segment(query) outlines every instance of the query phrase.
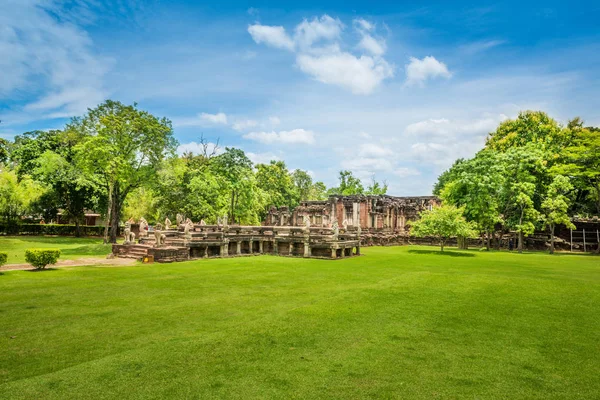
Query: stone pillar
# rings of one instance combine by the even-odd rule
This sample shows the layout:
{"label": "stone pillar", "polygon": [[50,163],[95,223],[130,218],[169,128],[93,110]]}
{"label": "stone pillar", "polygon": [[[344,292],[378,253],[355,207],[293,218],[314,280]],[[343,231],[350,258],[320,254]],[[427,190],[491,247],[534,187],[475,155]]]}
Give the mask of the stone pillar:
{"label": "stone pillar", "polygon": [[259,242],[259,253],[262,254],[263,254],[263,247],[264,243],[261,239]]}
{"label": "stone pillar", "polygon": [[294,244],[295,243],[291,242],[289,244],[289,255],[293,255],[293,250]]}
{"label": "stone pillar", "polygon": [[249,253],[252,254],[253,254],[253,240],[251,240],[253,239],[249,240]]}
{"label": "stone pillar", "polygon": [[356,254],[357,256],[360,255],[360,244],[356,246]]}
{"label": "stone pillar", "polygon": [[360,225],[359,212],[359,203],[355,202],[353,204],[353,220],[352,225],[355,226],[355,227]]}
{"label": "stone pillar", "polygon": [[310,245],[308,241],[305,241],[304,244],[304,257],[311,257],[311,250]]}
{"label": "stone pillar", "polygon": [[279,241],[275,240],[273,242],[273,253],[274,255],[278,255],[279,254],[278,247],[278,242]]}
{"label": "stone pillar", "polygon": [[336,249],[332,247],[331,252],[331,258],[333,259],[337,258],[336,253]]}
{"label": "stone pillar", "polygon": [[204,253],[203,258],[208,258],[208,245],[206,245],[204,249]]}
{"label": "stone pillar", "polygon": [[332,206],[331,219],[330,223],[333,224],[334,220],[337,220],[337,198],[333,198]]}
{"label": "stone pillar", "polygon": [[236,244],[236,254],[241,254],[241,241],[237,241]]}
{"label": "stone pillar", "polygon": [[229,244],[228,241],[224,241],[224,242],[221,247],[221,256],[223,256],[225,257],[229,255],[228,244]]}

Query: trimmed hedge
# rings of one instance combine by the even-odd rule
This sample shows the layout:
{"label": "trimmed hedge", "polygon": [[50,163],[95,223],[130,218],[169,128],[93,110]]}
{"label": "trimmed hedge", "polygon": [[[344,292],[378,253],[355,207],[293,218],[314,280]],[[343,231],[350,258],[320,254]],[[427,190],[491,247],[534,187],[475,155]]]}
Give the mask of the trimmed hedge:
{"label": "trimmed hedge", "polygon": [[33,266],[38,269],[43,269],[48,265],[55,264],[60,256],[61,252],[60,249],[27,249],[25,252],[25,258],[27,262]]}
{"label": "trimmed hedge", "polygon": [[6,252],[0,252],[0,267],[5,264],[6,264],[8,255]]}
{"label": "trimmed hedge", "polygon": [[[17,225],[0,225],[0,234],[21,235],[48,235],[71,236],[75,236],[77,231],[76,225],[58,224],[21,224]],[[81,225],[80,228],[81,235],[86,236],[103,236],[104,232],[104,226],[89,226]]]}

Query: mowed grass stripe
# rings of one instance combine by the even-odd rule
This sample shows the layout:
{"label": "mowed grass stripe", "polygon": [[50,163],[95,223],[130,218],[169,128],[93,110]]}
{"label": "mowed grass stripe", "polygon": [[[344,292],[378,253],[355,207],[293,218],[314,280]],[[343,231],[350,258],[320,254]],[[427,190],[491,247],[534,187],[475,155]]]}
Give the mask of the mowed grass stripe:
{"label": "mowed grass stripe", "polygon": [[[468,252],[466,257],[432,254],[430,248],[366,248],[364,257],[334,262],[270,257],[257,257],[121,268],[76,268],[38,273],[15,271],[0,277],[2,304],[0,326],[15,332],[16,339],[1,338],[2,380],[0,395],[9,398],[238,398],[475,397],[507,397],[588,398],[598,391],[598,349],[599,259],[594,257]],[[46,294],[45,301],[34,301]]]}

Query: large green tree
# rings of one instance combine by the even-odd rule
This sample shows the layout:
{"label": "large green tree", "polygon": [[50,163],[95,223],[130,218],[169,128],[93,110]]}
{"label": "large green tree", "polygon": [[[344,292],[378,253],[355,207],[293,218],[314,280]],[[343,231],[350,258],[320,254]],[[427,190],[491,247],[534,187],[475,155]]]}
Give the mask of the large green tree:
{"label": "large green tree", "polygon": [[228,215],[230,223],[249,224],[256,224],[260,222],[260,214],[264,209],[266,201],[264,194],[257,186],[252,162],[243,151],[239,149],[226,147],[223,153],[211,159],[210,167],[212,171],[223,179],[224,189],[229,202]]}
{"label": "large green tree", "polygon": [[549,186],[545,198],[541,204],[542,214],[542,219],[545,224],[549,228],[551,236],[550,249],[550,254],[553,254],[555,249],[555,229],[556,225],[561,224],[571,229],[575,229],[574,225],[571,221],[568,215],[569,201],[567,194],[573,190],[573,186],[567,177],[561,175],[557,175]]}
{"label": "large green tree", "polygon": [[4,224],[9,225],[13,225],[18,223],[20,217],[25,216],[30,210],[31,205],[42,195],[45,189],[43,186],[33,180],[27,175],[19,177],[15,171],[0,168],[0,215]]}
{"label": "large green tree", "polygon": [[472,237],[474,234],[473,227],[463,216],[464,209],[456,207],[452,205],[442,205],[420,213],[420,219],[411,223],[410,234],[419,237],[431,237],[435,238],[439,241],[441,250],[443,253],[445,244],[450,237]]}
{"label": "large green tree", "polygon": [[571,136],[571,131],[562,127],[558,122],[550,117],[546,113],[539,111],[525,111],[519,113],[518,117],[513,120],[506,120],[501,123],[496,130],[489,135],[486,142],[486,147],[493,150],[504,152],[511,148],[532,145],[545,151],[552,157],[557,157],[562,149],[570,142]]}
{"label": "large green tree", "polygon": [[339,186],[330,188],[329,190],[329,194],[334,195],[353,195],[364,194],[365,190],[363,185],[360,179],[354,176],[351,171],[343,170],[339,172],[338,180],[339,178]]}
{"label": "large green tree", "polygon": [[560,158],[560,163],[553,167],[553,171],[560,174],[572,177],[574,181],[577,192],[577,212],[600,214],[600,128],[590,127],[583,127],[583,122],[579,119],[575,119],[568,124],[572,132],[572,141],[562,150]]}
{"label": "large green tree", "polygon": [[255,166],[256,170],[256,181],[258,188],[264,192],[267,202],[267,207],[272,206],[286,206],[293,208],[297,205],[300,199],[300,194],[296,189],[293,177],[289,172],[284,162],[272,160],[269,164],[258,164]]}
{"label": "large green tree", "polygon": [[108,100],[95,108],[89,110],[85,116],[73,119],[67,128],[79,132],[85,139],[77,148],[79,165],[89,174],[94,177],[96,181],[104,190],[108,198],[107,215],[107,228],[105,232],[105,241],[116,242],[123,203],[130,192],[156,177],[157,170],[165,156],[173,153],[176,146],[170,122],[167,118],[158,118],[146,111],[138,109],[137,104],[125,105],[117,101]]}
{"label": "large green tree", "polygon": [[451,170],[452,179],[446,182],[440,195],[445,202],[464,208],[464,214],[468,221],[474,222],[478,230],[486,234],[486,247],[489,251],[491,237],[497,223],[502,222],[501,207],[501,195],[505,180],[505,165],[503,161],[503,157],[494,151],[484,150],[477,154],[475,158],[455,164]]}

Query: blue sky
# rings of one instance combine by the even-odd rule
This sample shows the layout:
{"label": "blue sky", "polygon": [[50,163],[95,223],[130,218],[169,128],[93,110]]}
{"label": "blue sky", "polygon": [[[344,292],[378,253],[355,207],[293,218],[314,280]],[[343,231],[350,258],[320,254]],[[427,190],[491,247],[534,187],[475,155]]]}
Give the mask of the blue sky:
{"label": "blue sky", "polygon": [[73,115],[80,115],[106,98],[135,102],[156,115],[171,118],[181,149],[196,150],[199,137],[244,149],[256,163],[281,158],[291,168],[308,169],[314,178],[332,186],[340,169],[349,169],[365,180],[387,180],[392,195],[428,195],[438,175],[458,157],[470,157],[482,147],[486,134],[505,118],[514,118],[520,110],[541,109],[562,122],[579,115],[590,124],[600,125],[600,4],[596,2],[395,2],[306,2],[274,6],[267,2],[226,2],[202,3],[190,1],[102,1],[0,0],[0,136],[8,138],[28,130],[60,128]]}

